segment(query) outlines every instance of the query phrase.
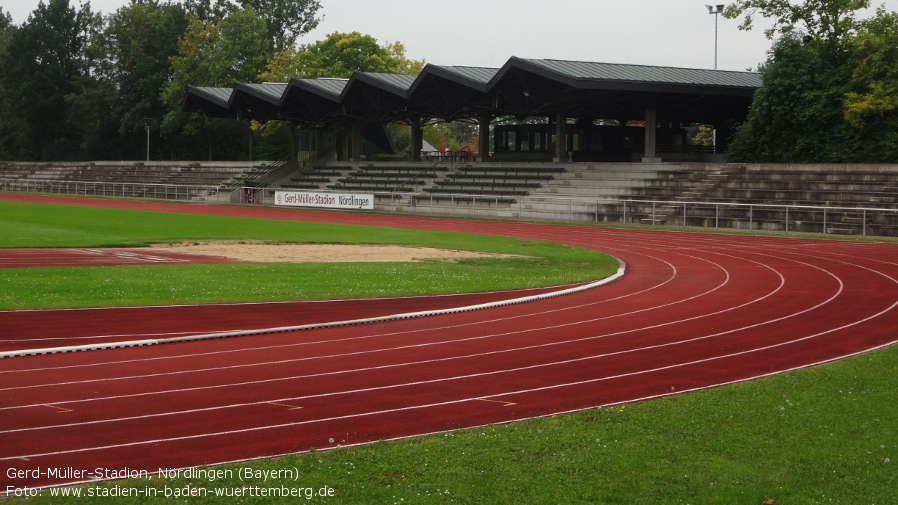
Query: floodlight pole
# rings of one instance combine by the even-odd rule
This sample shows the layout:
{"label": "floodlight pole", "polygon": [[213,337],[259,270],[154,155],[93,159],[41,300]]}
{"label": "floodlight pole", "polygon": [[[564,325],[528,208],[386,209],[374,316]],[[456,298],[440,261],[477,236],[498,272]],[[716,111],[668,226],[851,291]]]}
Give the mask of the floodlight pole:
{"label": "floodlight pole", "polygon": [[146,159],[148,163],[150,159],[150,133],[152,121],[152,118],[142,118],[145,126],[147,136]]}
{"label": "floodlight pole", "polygon": [[713,6],[711,5],[705,5],[709,13],[715,16],[715,26],[714,49],[714,69],[716,70],[718,67],[718,15],[723,12],[726,4],[718,4]]}

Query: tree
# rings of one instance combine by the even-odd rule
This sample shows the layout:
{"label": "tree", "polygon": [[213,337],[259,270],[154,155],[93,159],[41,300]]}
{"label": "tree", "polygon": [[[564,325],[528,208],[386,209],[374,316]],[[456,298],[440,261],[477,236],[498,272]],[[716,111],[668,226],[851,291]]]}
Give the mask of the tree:
{"label": "tree", "polygon": [[268,34],[272,50],[276,52],[284,51],[295,47],[297,39],[317,27],[320,20],[316,15],[321,6],[319,0],[246,0],[246,4],[250,6],[266,20]]}
{"label": "tree", "polygon": [[4,43],[7,41],[8,35],[14,27],[11,16],[8,12],[4,12],[2,6],[0,6],[0,49],[4,48]]}
{"label": "tree", "polygon": [[724,17],[734,19],[744,15],[740,30],[750,30],[753,26],[755,17],[760,16],[774,21],[773,26],[764,31],[768,38],[773,39],[776,34],[786,35],[801,32],[810,39],[818,41],[830,51],[835,50],[857,29],[858,23],[854,16],[857,11],[869,7],[871,0],[806,0],[796,4],[789,0],[738,0],[725,8]]}
{"label": "tree", "polygon": [[851,53],[852,80],[843,105],[845,119],[854,128],[856,151],[865,159],[898,161],[898,14],[879,9],[875,17],[863,23],[860,32],[853,45]]}
{"label": "tree", "polygon": [[849,80],[845,66],[834,70],[821,58],[819,52],[804,43],[802,38],[788,34],[775,43],[768,60],[761,70],[763,85],[756,93],[746,122],[738,128],[737,133],[729,147],[728,158],[733,161],[770,162],[843,162],[848,155],[844,150],[844,143],[839,140],[846,132],[842,111],[842,104]]}
{"label": "tree", "polygon": [[68,113],[67,97],[77,90],[75,82],[90,75],[90,61],[83,52],[103,21],[91,12],[88,2],[78,11],[71,7],[68,0],[49,0],[49,5],[41,2],[22,27],[13,32],[0,62],[0,87],[3,91],[1,115],[6,119],[0,134],[10,155],[20,159],[42,160],[47,159],[69,159],[78,157],[78,141]]}
{"label": "tree", "polygon": [[381,46],[375,38],[355,32],[347,34],[336,32],[329,35],[322,41],[294,50],[290,50],[279,53],[273,58],[261,79],[271,81],[286,81],[293,77],[306,78],[330,77],[335,78],[349,78],[355,71],[372,72],[384,72],[402,74],[418,74],[423,67],[424,61],[409,60],[405,55],[405,47],[400,43],[387,43]]}
{"label": "tree", "polygon": [[[164,114],[164,106],[161,101],[161,89],[171,79],[170,59],[178,54],[178,42],[184,35],[188,22],[184,8],[178,4],[136,3],[123,7],[108,17],[108,25],[99,42],[106,61],[101,75],[113,85],[112,117],[120,135],[133,137],[144,130],[143,118],[153,117],[158,118]],[[142,149],[142,141],[136,146]]]}
{"label": "tree", "polygon": [[251,8],[245,8],[228,15],[219,22],[191,18],[184,37],[179,42],[178,54],[171,58],[171,80],[163,87],[162,100],[169,110],[163,119],[162,128],[164,134],[170,136],[182,131],[190,135],[206,134],[209,158],[213,157],[214,138],[218,133],[228,138],[222,145],[228,151],[222,151],[224,156],[239,159],[242,150],[235,150],[234,136],[238,127],[234,121],[219,121],[181,113],[180,108],[189,86],[231,87],[241,82],[253,82],[264,69],[270,54],[264,21],[259,18]]}
{"label": "tree", "polygon": [[898,160],[898,101],[898,70],[898,16],[881,8],[873,19],[857,21],[854,16],[856,11],[867,6],[870,2],[859,0],[808,0],[797,6],[783,0],[741,0],[726,11],[729,18],[746,13],[745,27],[750,29],[752,16],[774,17],[775,23],[767,35],[780,34],[761,70],[762,86],[756,93],[746,122],[739,127],[728,152],[732,161],[803,162],[881,162]]}
{"label": "tree", "polygon": [[320,20],[316,15],[322,4],[317,0],[214,0],[186,0],[185,7],[189,13],[204,21],[220,21],[229,15],[246,7],[252,8],[266,23],[266,32],[273,51],[280,52],[295,48],[297,39],[317,27]]}
{"label": "tree", "polygon": [[[6,74],[3,64],[6,59],[6,49],[11,39],[16,28],[12,21],[11,14],[3,12],[2,6],[0,6],[0,74]],[[9,134],[11,130],[11,126],[7,111],[4,106],[5,101],[1,98],[7,94],[4,90],[3,85],[3,79],[0,79],[0,159],[8,156],[10,139]]]}

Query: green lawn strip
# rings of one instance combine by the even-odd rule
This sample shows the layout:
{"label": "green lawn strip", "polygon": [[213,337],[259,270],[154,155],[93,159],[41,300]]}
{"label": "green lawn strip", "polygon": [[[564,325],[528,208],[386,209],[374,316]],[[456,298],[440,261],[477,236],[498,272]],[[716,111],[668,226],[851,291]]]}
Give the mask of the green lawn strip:
{"label": "green lawn strip", "polygon": [[0,310],[184,304],[198,304],[382,297],[478,292],[558,285],[607,277],[615,272],[618,262],[597,253],[594,261],[572,262],[550,259],[461,260],[455,263],[433,261],[413,263],[260,264],[179,266],[151,266],[0,269],[0,280],[5,288],[0,293]]}
{"label": "green lawn strip", "polygon": [[253,302],[310,299],[354,298],[456,293],[514,289],[565,284],[604,278],[614,273],[618,265],[615,259],[594,251],[543,242],[445,232],[182,214],[173,214],[84,207],[0,202],[0,234],[3,247],[76,247],[137,246],[146,244],[219,239],[327,243],[396,244],[526,255],[529,259],[474,259],[455,262],[387,263],[364,263],[146,266],[0,269],[4,289],[0,294],[0,310],[200,303]]}
{"label": "green lawn strip", "polygon": [[[894,347],[818,367],[739,384],[647,402],[434,435],[217,467],[216,479],[153,478],[101,484],[93,492],[109,493],[122,488],[159,489],[160,498],[117,498],[115,503],[171,503],[160,496],[167,485],[172,492],[199,488],[189,503],[295,503],[297,499],[255,498],[214,498],[214,489],[249,492],[248,487],[333,489],[333,498],[314,498],[308,503],[533,504],[761,504],[767,496],[779,504],[898,504],[898,408],[898,347]],[[298,481],[282,476],[265,481],[258,477],[260,471],[289,473],[297,469]],[[41,497],[28,503],[61,503],[46,490]],[[109,498],[80,499],[77,503],[108,503]],[[337,441],[353,442],[352,433]]]}

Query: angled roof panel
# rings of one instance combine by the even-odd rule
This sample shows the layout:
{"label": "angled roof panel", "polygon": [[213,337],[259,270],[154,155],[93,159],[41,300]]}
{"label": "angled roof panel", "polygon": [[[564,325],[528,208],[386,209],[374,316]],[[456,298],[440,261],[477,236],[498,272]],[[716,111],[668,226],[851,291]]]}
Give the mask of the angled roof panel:
{"label": "angled roof panel", "polygon": [[348,83],[348,79],[332,79],[328,78],[310,79],[302,79],[292,78],[285,91],[281,104],[280,117],[295,121],[316,123],[330,121],[334,121],[341,109],[340,101],[343,90]]}
{"label": "angled roof panel", "polygon": [[[280,103],[288,85],[285,83],[272,83],[254,84],[240,83],[235,87],[235,91],[245,93],[255,98],[274,104]],[[232,100],[235,98],[232,95]]]}
{"label": "angled roof panel", "polygon": [[229,103],[229,109],[235,113],[238,118],[265,121],[278,119],[282,98],[287,88],[287,84],[279,83],[252,84],[248,83],[237,83]]}
{"label": "angled roof panel", "polygon": [[738,72],[703,69],[614,64],[590,62],[577,62],[558,60],[522,60],[576,80],[593,80],[643,82],[702,85],[749,87],[755,88],[761,85],[759,74],[751,72]]}
{"label": "angled roof panel", "polygon": [[517,70],[523,70],[577,89],[612,89],[625,91],[654,90],[673,92],[684,90],[700,89],[704,92],[727,94],[738,92],[751,94],[762,84],[759,73],[637,65],[541,59],[524,59],[512,57],[489,84],[491,90],[498,85],[504,76]]}
{"label": "angled roof panel", "polygon": [[500,70],[496,68],[453,66],[440,66],[428,64],[421,73],[412,88],[412,94],[421,85],[421,81],[431,76],[448,80],[457,84],[465,86],[479,92],[486,93],[488,85],[492,79]]}
{"label": "angled roof panel", "polygon": [[185,112],[193,112],[202,113],[210,117],[229,117],[234,115],[230,106],[231,99],[234,92],[233,88],[201,87],[188,86],[188,90],[182,103],[182,110]]}
{"label": "angled roof panel", "polygon": [[233,94],[233,88],[211,87],[197,87],[189,86],[188,93],[202,98],[216,105],[227,108]]}
{"label": "angled roof panel", "polygon": [[399,97],[405,98],[409,95],[409,91],[417,78],[417,75],[409,75],[382,73],[366,72],[355,72],[344,90],[342,98],[345,98],[348,93],[352,93],[354,88],[361,86],[370,86],[382,91],[385,91]]}
{"label": "angled roof panel", "polygon": [[440,66],[428,64],[419,75],[410,89],[407,105],[403,110],[405,115],[438,118],[450,121],[462,118],[474,117],[482,110],[489,107],[490,100],[487,91],[487,86],[494,75],[499,71],[495,68],[451,66]]}
{"label": "angled roof panel", "polygon": [[335,102],[339,102],[341,96],[349,80],[348,79],[328,78],[306,79],[297,79],[293,78],[290,83],[290,87],[297,87],[316,94],[323,98],[331,99]]}

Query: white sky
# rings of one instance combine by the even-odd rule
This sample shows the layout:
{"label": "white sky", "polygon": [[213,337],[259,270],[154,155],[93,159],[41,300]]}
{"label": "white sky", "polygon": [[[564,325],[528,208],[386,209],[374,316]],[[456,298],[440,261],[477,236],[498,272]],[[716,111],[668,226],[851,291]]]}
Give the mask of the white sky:
{"label": "white sky", "polygon": [[[458,0],[440,2],[428,0],[321,0],[323,20],[317,29],[303,38],[299,43],[313,43],[334,32],[358,32],[375,37],[380,43],[401,42],[406,48],[406,57],[440,65],[501,67],[511,56],[697,68],[714,68],[715,15],[709,15],[703,0]],[[771,43],[763,35],[763,24],[748,32],[738,31],[738,22],[720,17],[718,36],[718,68],[725,70],[751,70],[764,60]],[[40,0],[0,0],[3,10],[11,14],[15,24],[22,24]],[[108,14],[127,4],[130,0],[91,0],[92,10]],[[885,5],[889,10],[898,11],[898,0],[873,0],[873,5]],[[78,5],[80,0],[70,0],[73,5]]]}

